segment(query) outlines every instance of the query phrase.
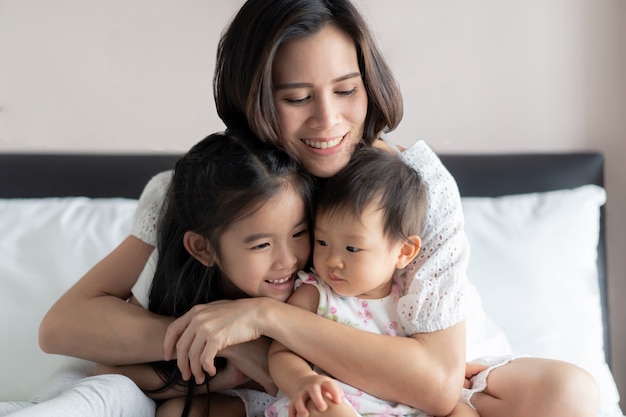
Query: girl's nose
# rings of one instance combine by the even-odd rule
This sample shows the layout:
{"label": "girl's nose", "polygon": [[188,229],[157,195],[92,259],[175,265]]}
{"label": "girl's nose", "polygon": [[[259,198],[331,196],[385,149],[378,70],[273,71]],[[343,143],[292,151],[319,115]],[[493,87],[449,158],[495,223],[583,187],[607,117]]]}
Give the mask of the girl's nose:
{"label": "girl's nose", "polygon": [[287,269],[291,268],[298,263],[298,259],[296,253],[290,245],[285,245],[279,248],[278,252],[276,256],[275,263],[278,268],[283,268]]}

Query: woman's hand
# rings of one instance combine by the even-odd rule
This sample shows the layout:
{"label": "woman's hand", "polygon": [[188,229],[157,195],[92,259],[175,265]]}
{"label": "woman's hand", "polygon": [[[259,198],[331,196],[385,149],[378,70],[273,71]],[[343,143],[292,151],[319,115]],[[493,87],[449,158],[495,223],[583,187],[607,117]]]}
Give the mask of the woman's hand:
{"label": "woman's hand", "polygon": [[471,389],[471,380],[474,376],[488,368],[489,367],[485,365],[468,362],[466,365],[465,375],[464,388]]}
{"label": "woman's hand", "polygon": [[[259,316],[263,310],[264,298],[252,298],[235,300],[221,300],[206,304],[196,305],[185,314],[169,325],[164,340],[164,350],[165,360],[177,359],[177,364],[185,381],[194,376],[198,384],[204,383],[204,370],[213,376],[217,374],[213,359],[222,351],[229,347],[257,339],[263,335],[258,328]],[[261,378],[255,372],[255,377],[265,380]],[[257,382],[266,385],[262,380]],[[264,371],[267,372],[267,364]]]}

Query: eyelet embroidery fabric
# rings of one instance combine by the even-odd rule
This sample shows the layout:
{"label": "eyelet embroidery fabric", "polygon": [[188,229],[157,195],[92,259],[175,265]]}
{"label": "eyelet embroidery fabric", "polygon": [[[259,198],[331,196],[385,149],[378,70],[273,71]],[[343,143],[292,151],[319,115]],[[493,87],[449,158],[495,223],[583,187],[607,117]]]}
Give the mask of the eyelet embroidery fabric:
{"label": "eyelet embroidery fabric", "polygon": [[137,237],[149,245],[156,246],[157,242],[157,224],[165,199],[168,187],[172,179],[173,170],[162,172],[152,177],[145,187],[139,199],[131,231],[131,234]]}
{"label": "eyelet embroidery fabric", "polygon": [[398,307],[403,326],[407,334],[431,332],[447,328],[464,319],[463,299],[464,289],[467,279],[466,273],[469,257],[469,246],[463,230],[463,216],[460,195],[455,181],[436,155],[423,141],[419,141],[401,154],[402,159],[420,174],[427,190],[428,201],[421,235],[422,247],[415,260],[399,273],[399,281],[404,285]]}
{"label": "eyelet embroidery fabric", "polygon": [[[423,141],[419,141],[401,154],[402,159],[410,166],[420,173],[426,187],[428,202],[422,232],[422,247],[415,260],[399,273],[398,279],[402,296],[398,304],[398,312],[401,318],[401,323],[407,334],[431,332],[447,328],[459,322],[464,318],[463,299],[463,289],[467,280],[466,273],[469,249],[466,237],[463,231],[463,217],[460,196],[456,182],[433,151]],[[140,198],[133,225],[132,234],[149,244],[155,246],[157,238],[156,225],[173,171],[167,171],[158,174],[152,178],[146,186]]]}

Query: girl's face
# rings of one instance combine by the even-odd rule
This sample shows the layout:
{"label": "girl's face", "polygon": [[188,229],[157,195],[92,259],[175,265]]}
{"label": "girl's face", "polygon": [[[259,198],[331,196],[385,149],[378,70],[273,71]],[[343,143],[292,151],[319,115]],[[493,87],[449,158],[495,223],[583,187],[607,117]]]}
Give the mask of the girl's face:
{"label": "girl's face", "polygon": [[320,278],[337,293],[343,296],[377,299],[390,294],[393,274],[397,267],[401,267],[402,251],[403,246],[401,241],[393,245],[383,231],[384,221],[383,213],[375,204],[369,204],[360,219],[348,214],[337,213],[330,216],[326,214],[317,216],[314,237],[313,264]]}
{"label": "girl's face", "polygon": [[273,65],[274,98],[284,146],[311,173],[320,177],[330,177],[346,165],[357,144],[361,141],[363,128],[367,110],[368,99],[357,61],[356,48],[352,39],[342,31],[332,25],[327,25],[314,35],[288,41],[279,48]]}
{"label": "girl's face", "polygon": [[281,301],[286,301],[293,291],[294,282],[297,272],[305,267],[310,254],[310,243],[309,228],[304,200],[292,185],[288,183],[279,193],[256,210],[253,214],[231,224],[219,238],[220,254],[215,260],[223,273],[231,281],[226,280],[225,292],[230,296],[241,296],[241,292],[250,297],[266,296]]}

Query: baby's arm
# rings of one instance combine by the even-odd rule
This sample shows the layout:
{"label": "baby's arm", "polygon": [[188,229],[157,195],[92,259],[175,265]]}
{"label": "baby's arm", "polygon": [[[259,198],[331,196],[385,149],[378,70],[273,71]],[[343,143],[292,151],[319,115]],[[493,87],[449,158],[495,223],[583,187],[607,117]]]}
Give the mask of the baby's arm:
{"label": "baby's arm", "polygon": [[[307,402],[311,401],[321,413],[328,408],[327,399],[339,405],[343,398],[343,392],[334,379],[319,374],[313,370],[308,362],[277,341],[273,341],[269,351],[269,366],[270,374],[280,390],[291,399],[290,406],[290,415],[308,415]],[[289,299],[287,303],[312,311],[316,311],[319,299],[319,293],[316,287],[311,285],[301,285]]]}

